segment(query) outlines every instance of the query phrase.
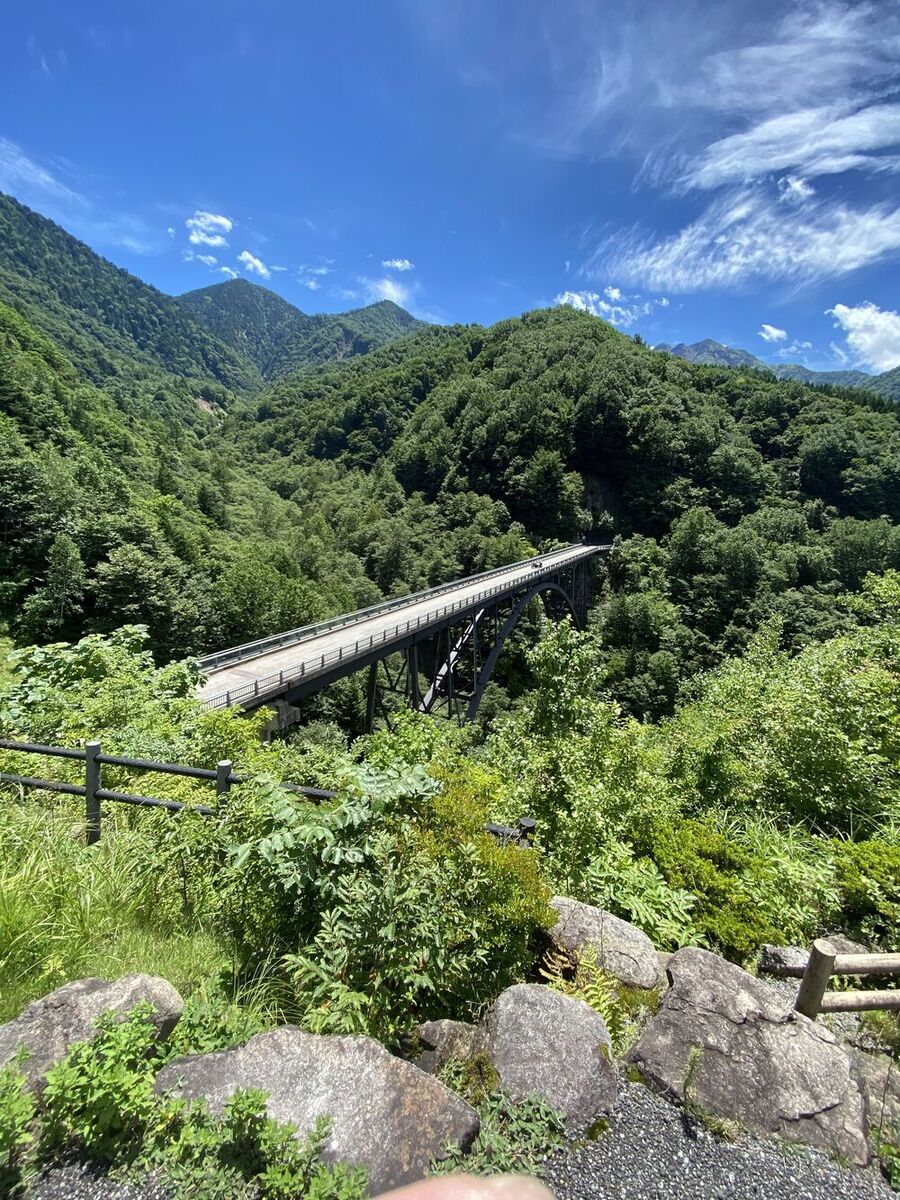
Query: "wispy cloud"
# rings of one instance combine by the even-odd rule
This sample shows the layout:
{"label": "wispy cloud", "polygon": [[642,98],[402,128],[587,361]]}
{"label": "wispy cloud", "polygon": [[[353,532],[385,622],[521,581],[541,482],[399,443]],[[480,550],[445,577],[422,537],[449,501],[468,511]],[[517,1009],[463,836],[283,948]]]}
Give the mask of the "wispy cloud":
{"label": "wispy cloud", "polygon": [[390,277],[386,277],[379,279],[371,279],[363,277],[358,280],[363,287],[365,295],[373,302],[387,300],[404,307],[410,302],[412,294],[411,288]]}
{"label": "wispy cloud", "polygon": [[238,273],[232,268],[226,265],[219,268],[219,273],[226,275],[229,279],[234,279],[238,277]]}
{"label": "wispy cloud", "polygon": [[414,269],[414,264],[407,258],[398,258],[383,259],[381,263],[383,268],[400,272],[406,272]]}
{"label": "wispy cloud", "polygon": [[238,261],[242,263],[247,273],[256,274],[266,279],[271,278],[271,273],[270,268],[257,257],[247,250],[243,250],[238,256]]}
{"label": "wispy cloud", "polygon": [[210,268],[214,267],[217,263],[217,259],[214,255],[208,254],[196,253],[190,250],[184,250],[182,257],[185,262],[197,261]]}
{"label": "wispy cloud", "polygon": [[226,247],[228,243],[225,235],[230,234],[234,226],[233,220],[227,216],[203,210],[196,210],[194,215],[185,221],[185,225],[189,232],[189,241],[195,245],[207,245],[213,247]]}
{"label": "wispy cloud", "polygon": [[786,340],[787,336],[787,331],[774,326],[768,323],[763,323],[757,335],[765,341],[772,343]]}
{"label": "wispy cloud", "polygon": [[602,294],[588,290],[569,290],[559,293],[555,298],[555,304],[569,306],[578,310],[588,312],[620,327],[627,328],[635,324],[640,318],[649,316],[659,307],[668,307],[669,302],[666,297],[646,299],[638,295],[626,296],[619,287],[607,286]]}
{"label": "wispy cloud", "polygon": [[882,204],[859,208],[838,202],[786,210],[763,187],[728,193],[708,206],[698,219],[665,240],[642,239],[639,234],[613,236],[602,243],[593,257],[593,270],[607,269],[632,283],[668,290],[688,292],[711,287],[735,287],[752,280],[812,281],[842,275],[900,253],[900,208]]}
{"label": "wispy cloud", "polygon": [[857,362],[878,372],[882,372],[900,365],[900,312],[880,309],[875,303],[865,302],[854,307],[838,303],[827,312],[846,335],[846,342],[852,356]]}
{"label": "wispy cloud", "polygon": [[103,247],[114,246],[139,254],[152,254],[163,248],[165,241],[163,232],[136,214],[103,207],[96,201],[60,179],[58,171],[28,155],[18,144],[0,136],[0,191],[10,194],[92,244]]}
{"label": "wispy cloud", "polygon": [[300,281],[302,285],[311,291],[319,290],[322,286],[318,279],[314,278],[307,278]]}

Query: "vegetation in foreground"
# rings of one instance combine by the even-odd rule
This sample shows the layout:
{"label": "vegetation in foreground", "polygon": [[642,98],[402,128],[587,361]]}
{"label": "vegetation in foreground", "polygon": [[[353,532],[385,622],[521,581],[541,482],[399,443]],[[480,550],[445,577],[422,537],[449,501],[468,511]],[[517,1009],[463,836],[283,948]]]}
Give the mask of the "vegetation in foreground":
{"label": "vegetation in foreground", "polygon": [[[260,744],[256,720],[199,708],[190,663],[154,667],[140,630],[12,653],[0,707],[3,735],[71,746],[98,735],[111,752],[202,765],[229,756],[249,778],[211,818],[106,806],[103,841],[85,847],[81,807],[74,801],[6,790],[0,824],[0,1019],[71,978],[145,970],[164,975],[188,993],[213,981],[246,1007],[321,1032],[370,1032],[391,1043],[424,1018],[469,1018],[512,981],[538,977],[540,931],[553,919],[547,901],[554,891],[603,906],[642,927],[660,948],[703,943],[740,962],[751,959],[762,942],[803,943],[837,927],[873,946],[895,947],[900,926],[900,575],[868,578],[852,631],[791,656],[779,647],[778,621],[763,626],[747,652],[704,677],[674,717],[657,724],[630,718],[598,688],[596,635],[555,626],[530,655],[538,685],[486,740],[412,714],[347,749],[321,726],[283,742]],[[537,819],[537,851],[499,845],[481,829],[487,819],[513,822],[526,813]],[[153,778],[154,794],[189,802],[210,802],[209,789],[189,779]],[[338,788],[336,801],[316,806],[278,787],[281,780]],[[148,777],[110,771],[110,786],[146,792]],[[29,759],[29,773],[76,771],[77,764]],[[4,769],[21,769],[22,758],[3,752]]]}

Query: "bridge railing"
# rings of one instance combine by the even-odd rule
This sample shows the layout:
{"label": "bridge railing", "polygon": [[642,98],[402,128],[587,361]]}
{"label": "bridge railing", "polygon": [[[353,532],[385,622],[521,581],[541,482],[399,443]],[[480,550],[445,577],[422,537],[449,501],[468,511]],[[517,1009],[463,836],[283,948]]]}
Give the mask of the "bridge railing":
{"label": "bridge railing", "polygon": [[[533,557],[518,562],[404,596],[385,600],[363,609],[277,634],[201,657],[198,661],[201,670],[206,672],[259,656],[320,634],[404,607],[430,597],[446,594],[464,584],[495,577],[536,561]],[[609,548],[604,546],[589,547],[576,544],[539,556],[544,562],[579,549],[585,549],[585,558]]]}
{"label": "bridge railing", "polygon": [[[0,783],[85,798],[86,844],[94,844],[101,839],[102,827],[102,801],[108,801],[175,812],[188,811],[204,817],[215,816],[216,808],[121,792],[102,787],[102,766],[108,765],[215,782],[216,795],[226,797],[232,786],[246,782],[246,777],[233,772],[231,760],[220,760],[215,769],[203,768],[104,754],[100,741],[90,741],[81,749],[14,741],[0,740],[0,750],[80,761],[85,764],[84,784],[75,784],[0,771]],[[503,844],[516,843],[522,846],[531,846],[536,822],[530,818],[521,818],[516,826],[486,823],[483,830]],[[336,792],[282,782],[281,787],[314,803],[335,799]]]}
{"label": "bridge railing", "polygon": [[[400,639],[417,630],[454,613],[475,608],[483,601],[510,589],[516,583],[508,581],[503,584],[481,590],[474,596],[468,596],[382,630],[380,635],[374,633],[341,647],[306,659],[244,685],[226,690],[203,701],[205,708],[225,707],[248,700],[258,701],[270,694],[274,695],[310,677],[314,677],[345,658],[352,659],[373,648]],[[353,624],[369,615],[379,615],[369,609],[353,614]],[[607,545],[586,549],[585,558],[609,549]],[[488,574],[492,576],[507,572],[512,568],[506,567]],[[565,563],[578,561],[578,556],[572,555]],[[414,596],[404,598],[404,606],[413,601]],[[432,593],[427,592],[418,594],[424,597]],[[568,547],[569,551],[582,547]],[[541,574],[552,574],[549,569]],[[542,563],[546,561],[549,555],[542,558]],[[208,660],[200,660],[202,666]],[[523,561],[534,563],[534,559]]]}

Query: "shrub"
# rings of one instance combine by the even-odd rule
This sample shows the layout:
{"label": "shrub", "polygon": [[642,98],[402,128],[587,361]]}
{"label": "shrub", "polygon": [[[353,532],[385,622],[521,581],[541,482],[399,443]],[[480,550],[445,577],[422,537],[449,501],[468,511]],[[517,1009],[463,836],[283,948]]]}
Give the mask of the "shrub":
{"label": "shrub", "polygon": [[900,919],[900,846],[872,840],[859,842],[839,841],[832,842],[837,883],[840,889],[840,910],[847,929],[861,938],[868,944],[883,944],[892,949]]}
{"label": "shrub", "polygon": [[33,1125],[35,1117],[35,1104],[32,1094],[27,1090],[25,1078],[20,1068],[20,1060],[13,1060],[0,1070],[0,1194],[7,1196],[15,1195],[24,1184],[29,1174],[34,1140]]}

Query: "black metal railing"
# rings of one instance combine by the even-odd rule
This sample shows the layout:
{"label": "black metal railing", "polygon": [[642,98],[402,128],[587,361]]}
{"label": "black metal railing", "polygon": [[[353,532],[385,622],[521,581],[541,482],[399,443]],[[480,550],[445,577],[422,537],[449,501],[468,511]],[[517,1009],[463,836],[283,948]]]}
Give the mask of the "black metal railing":
{"label": "black metal railing", "polygon": [[[234,773],[232,760],[220,760],[214,769],[146,760],[125,756],[103,754],[100,741],[86,742],[84,749],[71,748],[0,739],[0,750],[84,762],[84,784],[77,784],[0,771],[0,783],[84,798],[85,804],[86,842],[91,845],[100,840],[102,829],[102,802],[107,801],[174,812],[187,811],[206,817],[215,816],[216,808],[123,792],[102,787],[102,769],[105,765],[160,774],[167,774],[214,783],[216,796],[226,797],[232,786],[245,783],[248,777]],[[529,818],[521,818],[516,827],[487,823],[483,829],[504,844],[531,845],[536,822]],[[334,791],[281,782],[281,787],[314,803],[332,800],[337,795]]]}

